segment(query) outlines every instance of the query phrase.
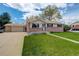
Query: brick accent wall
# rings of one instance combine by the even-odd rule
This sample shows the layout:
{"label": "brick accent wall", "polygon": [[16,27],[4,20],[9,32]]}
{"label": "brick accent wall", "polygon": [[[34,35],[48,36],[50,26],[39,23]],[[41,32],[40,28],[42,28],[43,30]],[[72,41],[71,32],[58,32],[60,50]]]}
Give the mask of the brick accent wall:
{"label": "brick accent wall", "polygon": [[42,32],[43,31],[42,28],[30,28],[30,32]]}
{"label": "brick accent wall", "polygon": [[51,28],[47,28],[46,31],[53,32],[63,32],[63,27],[49,27]]}

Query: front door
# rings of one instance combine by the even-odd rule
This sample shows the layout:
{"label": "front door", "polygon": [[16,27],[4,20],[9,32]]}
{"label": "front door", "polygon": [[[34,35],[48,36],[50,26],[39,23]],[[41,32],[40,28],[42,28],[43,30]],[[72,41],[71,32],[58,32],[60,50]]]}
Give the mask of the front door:
{"label": "front door", "polygon": [[43,31],[46,31],[46,24],[42,24],[42,27]]}

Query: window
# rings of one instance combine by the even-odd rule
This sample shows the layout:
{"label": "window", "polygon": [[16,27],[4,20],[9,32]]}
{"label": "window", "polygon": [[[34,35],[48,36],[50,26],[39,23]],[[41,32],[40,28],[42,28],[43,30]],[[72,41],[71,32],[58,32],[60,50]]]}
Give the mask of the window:
{"label": "window", "polygon": [[39,28],[39,24],[34,24],[33,22],[32,27],[33,28]]}
{"label": "window", "polygon": [[47,27],[53,27],[53,24],[47,24]]}
{"label": "window", "polygon": [[79,29],[71,29],[74,31],[79,31]]}
{"label": "window", "polygon": [[62,24],[57,24],[57,27],[62,27]]}

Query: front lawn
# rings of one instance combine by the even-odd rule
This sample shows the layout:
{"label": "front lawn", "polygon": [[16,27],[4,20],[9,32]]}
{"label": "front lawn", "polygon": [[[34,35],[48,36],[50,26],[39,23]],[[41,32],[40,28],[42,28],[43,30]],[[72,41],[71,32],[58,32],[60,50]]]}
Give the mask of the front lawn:
{"label": "front lawn", "polygon": [[56,33],[51,33],[59,36],[61,36],[67,38],[74,40],[79,41],[79,32],[54,32]]}
{"label": "front lawn", "polygon": [[24,41],[24,43],[22,55],[25,56],[48,56],[46,55],[51,56],[66,56],[79,55],[79,44],[73,43],[69,41],[63,40],[59,38],[50,36],[45,34],[37,34],[39,35],[35,35],[25,36]]}

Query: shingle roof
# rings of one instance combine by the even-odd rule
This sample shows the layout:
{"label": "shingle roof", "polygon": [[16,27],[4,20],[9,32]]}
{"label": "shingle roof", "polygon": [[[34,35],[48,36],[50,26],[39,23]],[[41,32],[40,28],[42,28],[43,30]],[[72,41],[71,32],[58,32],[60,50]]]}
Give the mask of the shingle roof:
{"label": "shingle roof", "polygon": [[58,23],[58,22],[54,20],[55,21],[51,21],[47,19],[36,18],[38,19],[35,18],[35,17],[31,17],[27,19],[27,22],[34,22],[39,20],[46,23]]}
{"label": "shingle roof", "polygon": [[74,25],[79,24],[79,20],[78,22],[75,22],[70,25]]}
{"label": "shingle roof", "polygon": [[14,24],[10,23],[12,24],[5,24],[5,26],[25,26],[22,24]]}

